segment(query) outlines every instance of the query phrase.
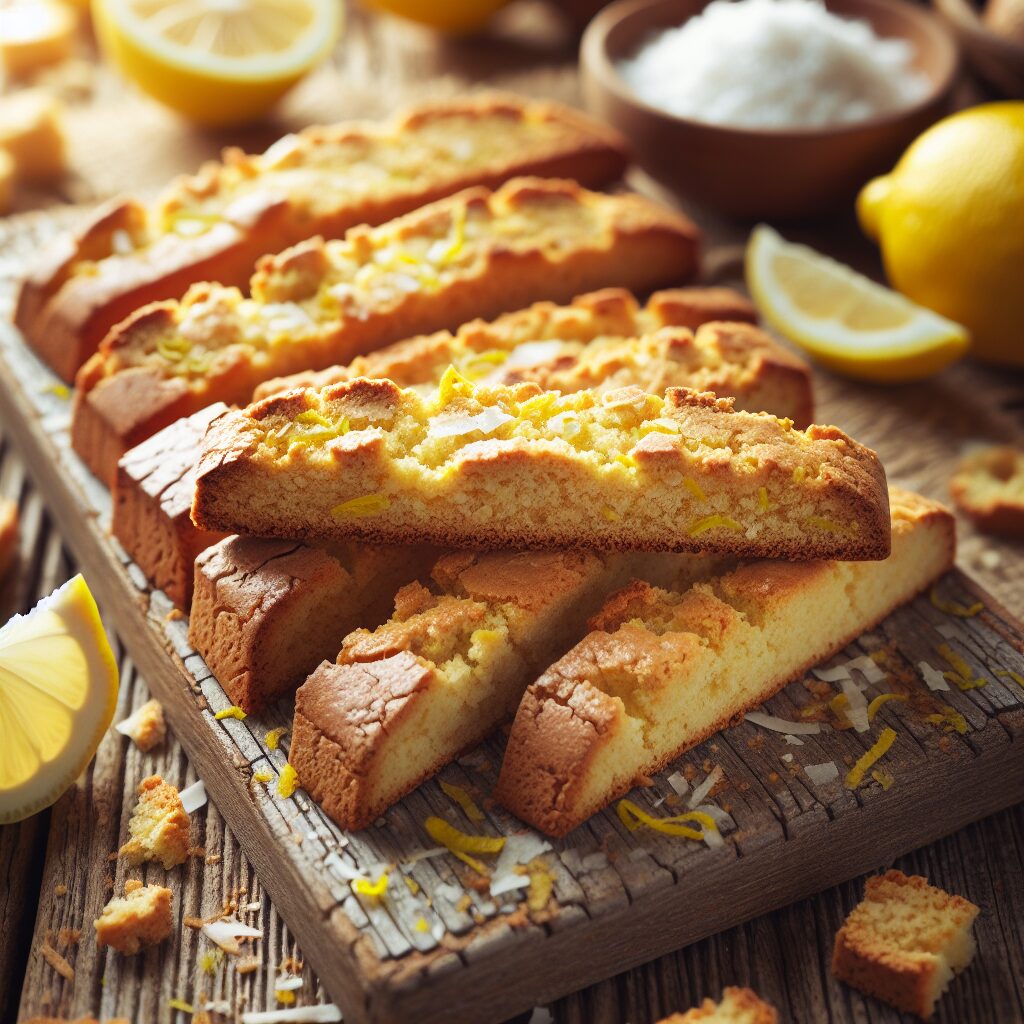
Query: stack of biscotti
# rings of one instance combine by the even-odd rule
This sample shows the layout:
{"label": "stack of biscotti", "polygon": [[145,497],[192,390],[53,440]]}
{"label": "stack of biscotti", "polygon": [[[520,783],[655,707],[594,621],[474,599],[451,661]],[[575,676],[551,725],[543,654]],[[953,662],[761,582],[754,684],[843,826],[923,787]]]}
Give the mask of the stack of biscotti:
{"label": "stack of biscotti", "polygon": [[77,375],[71,444],[96,476],[110,483],[120,455],[168,424],[215,401],[246,403],[257,385],[272,377],[330,366],[416,334],[455,327],[477,316],[490,317],[544,298],[564,302],[589,289],[619,284],[642,292],[693,277],[698,263],[698,232],[688,220],[636,195],[609,195],[587,191],[572,181],[517,177],[496,191],[469,189],[377,227],[355,227],[341,240],[325,242],[318,236],[259,263],[248,299],[236,288],[205,284],[193,286],[181,302],[152,303],[113,329]]}
{"label": "stack of biscotti", "polygon": [[[827,656],[924,587],[951,563],[952,519],[940,507],[895,491],[891,526],[884,477],[874,455],[832,427],[799,429],[766,414],[737,413],[727,401],[678,390],[660,400],[635,389],[562,396],[532,386],[474,387],[452,371],[430,399],[387,382],[361,379],[269,398],[212,425],[199,471],[193,516],[208,527],[290,535],[440,539],[416,507],[430,504],[453,544],[486,532],[488,547],[522,545],[525,521],[532,550],[443,556],[426,584],[400,590],[392,619],[374,631],[358,630],[299,688],[290,759],[306,789],[345,827],[361,827],[492,728],[518,704],[498,797],[526,820],[553,834],[566,831],[679,753],[773,693],[807,666]],[[532,808],[537,781],[514,774],[526,764],[543,779],[550,759],[559,756],[558,728],[567,736],[562,772],[549,786],[559,813],[545,816]],[[572,543],[558,518],[532,515],[552,502],[539,487],[568,465],[576,475],[558,482],[561,510],[584,543]],[[495,468],[506,471],[502,506],[472,489],[476,478],[489,479]],[[644,478],[624,512],[608,516],[631,477]],[[544,428],[569,413],[580,425],[568,440]],[[535,712],[549,678],[568,688]],[[576,771],[583,795],[563,809],[557,793],[572,792]],[[581,636],[587,609],[603,602],[587,636]],[[602,694],[609,709],[595,725],[588,718]],[[748,561],[767,551],[800,561]],[[644,549],[701,552],[674,556],[644,554]],[[658,438],[653,461],[643,455],[649,437]],[[471,483],[449,486],[470,464]],[[541,740],[530,743],[537,717],[542,720]],[[686,684],[692,671],[710,685]],[[623,576],[635,581],[613,593]]]}
{"label": "stack of biscotti", "polygon": [[[449,365],[470,376],[500,374],[503,380],[529,377],[566,392],[597,385],[635,384],[656,392],[675,384],[735,397],[740,409],[766,409],[803,427],[813,418],[810,369],[750,323],[755,311],[739,294],[725,289],[690,288],[655,293],[643,307],[629,292],[616,288],[584,295],[565,306],[544,302],[489,323],[477,320],[453,333],[439,332],[397,343],[345,365],[270,381],[257,388],[257,397],[301,386],[318,386],[360,376],[387,378],[403,387],[435,388]],[[201,530],[191,523],[190,510],[202,437],[209,422],[228,409],[219,402],[160,431],[121,457],[115,482],[113,533],[147,576],[185,612],[190,606],[195,555],[219,539],[219,534]]]}
{"label": "stack of biscotti", "polygon": [[379,224],[475,184],[493,188],[514,176],[531,174],[572,178],[593,188],[620,178],[626,163],[622,141],[606,128],[562,106],[496,93],[419,104],[385,124],[353,123],[313,128],[282,138],[260,157],[226,149],[221,163],[206,164],[197,175],[176,180],[150,209],[131,198],[120,198],[100,208],[77,235],[61,238],[31,270],[19,296],[15,320],[42,358],[68,382],[113,325],[148,302],[180,297],[191,284],[208,279],[243,287],[259,256],[281,250],[316,234],[334,238],[360,223]]}

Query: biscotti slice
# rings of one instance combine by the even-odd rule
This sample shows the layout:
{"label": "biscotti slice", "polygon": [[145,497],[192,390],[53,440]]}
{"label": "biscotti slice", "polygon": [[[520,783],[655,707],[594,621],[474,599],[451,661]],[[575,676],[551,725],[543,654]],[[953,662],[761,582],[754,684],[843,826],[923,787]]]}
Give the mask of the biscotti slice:
{"label": "biscotti slice", "polygon": [[803,671],[836,652],[922,590],[952,564],[955,542],[953,517],[940,505],[895,489],[891,492],[892,554],[879,562],[753,562],[680,592],[661,590],[637,583],[611,598],[592,623],[593,631],[527,689],[512,727],[495,797],[517,816],[548,834],[563,835],[682,753],[766,700]]}
{"label": "biscotti slice", "polygon": [[925,878],[891,870],[883,875],[870,877],[866,883],[864,900],[853,910],[836,935],[832,964],[833,973],[842,981],[902,1011],[930,1020],[937,1002],[954,976],[967,967],[976,951],[971,929],[980,909],[970,901],[929,885]]}
{"label": "biscotti slice", "polygon": [[203,438],[209,425],[228,411],[224,403],[217,403],[188,417],[177,421],[126,453],[119,461],[113,492],[111,532],[141,569],[154,588],[161,589],[178,608],[187,612],[191,604],[195,558],[198,554],[224,536],[222,532],[200,530],[192,522],[190,516],[197,464]]}
{"label": "biscotti slice", "polygon": [[632,549],[717,552],[737,555],[804,558],[885,558],[890,542],[884,473],[875,454],[832,427],[811,426],[805,433],[770,415],[734,412],[731,400],[673,388],[662,399],[631,386],[608,392],[584,391],[565,396],[530,385],[477,388],[451,370],[429,399],[386,380],[355,379],[317,391],[291,391],[225,416],[210,427],[197,477],[192,519],[201,527],[267,536],[322,538],[355,536],[375,543],[430,542],[453,547]]}
{"label": "biscotti slice", "polygon": [[433,568],[430,589],[416,582],[397,593],[394,617],[374,631],[358,630],[345,639],[336,664],[322,663],[298,691],[289,759],[308,793],[344,828],[361,828],[467,748],[478,743],[499,723],[512,715],[529,680],[582,634],[587,617],[611,590],[638,573],[666,581],[684,572],[689,578],[712,563],[712,559],[578,552],[455,553],[444,555]]}
{"label": "biscotti slice", "polygon": [[1007,446],[990,446],[973,453],[961,461],[950,482],[950,491],[955,502],[962,512],[970,518],[980,531],[1014,537],[1024,537],[1024,451]]}
{"label": "biscotti slice", "polygon": [[19,531],[19,514],[17,502],[7,499],[0,499],[0,580],[5,576],[17,552]]}
{"label": "biscotti slice", "polygon": [[707,997],[700,1007],[695,1007],[683,1013],[673,1014],[659,1022],[659,1024],[779,1024],[779,1016],[776,1010],[748,988],[728,987],[724,989],[721,1001],[717,1004]]}
{"label": "biscotti slice", "polygon": [[172,930],[172,891],[165,887],[152,884],[146,885],[126,886],[125,896],[112,898],[104,907],[99,918],[94,921],[97,945],[110,947],[125,955],[136,955],[143,947],[160,943],[170,935]]}
{"label": "biscotti slice", "polygon": [[391,614],[395,592],[428,571],[438,553],[423,547],[378,547],[348,542],[320,549],[291,541],[230,536],[204,551],[195,561],[195,594],[189,622],[189,639],[233,702],[249,713],[256,713],[299,685],[322,660],[335,657],[344,637],[359,626],[375,627]]}
{"label": "biscotti slice", "polygon": [[590,387],[635,384],[660,395],[670,386],[684,386],[736,399],[737,408],[791,418],[798,427],[806,427],[814,417],[810,368],[752,324],[755,314],[745,299],[725,289],[692,288],[658,292],[643,307],[624,289],[609,289],[579,297],[566,307],[544,302],[491,322],[473,321],[454,333],[442,332],[403,341],[340,366],[273,379],[256,388],[254,401],[296,387],[319,388],[360,376],[389,379],[400,386],[422,388],[435,385],[449,365],[472,382],[500,385],[532,380],[548,390],[574,391]]}
{"label": "biscotti slice", "polygon": [[611,130],[566,107],[504,94],[484,94],[416,105],[389,122],[313,127],[280,140],[261,156],[249,156],[233,148],[224,151],[222,162],[206,164],[196,176],[179,178],[150,209],[133,199],[121,199],[100,209],[77,235],[63,237],[30,272],[19,297],[15,321],[42,357],[68,381],[113,325],[148,302],[179,297],[195,282],[210,280],[243,287],[258,258],[318,234],[335,238],[358,224],[378,224],[472,185],[495,187],[513,176],[530,174],[571,178],[597,187],[621,177],[626,162],[621,141]]}
{"label": "biscotti slice", "polygon": [[187,857],[190,820],[176,788],[156,774],[143,780],[138,789],[139,798],[129,821],[129,840],[119,849],[119,855],[125,858],[129,864],[137,865],[147,861],[159,861],[166,870],[183,863]]}
{"label": "biscotti slice", "polygon": [[97,476],[108,481],[120,454],[175,419],[216,401],[246,403],[256,385],[271,377],[331,365],[419,333],[455,327],[477,316],[490,317],[544,298],[564,302],[589,289],[616,283],[643,291],[690,277],[697,268],[698,234],[690,221],[636,195],[602,195],[565,181],[521,177],[494,192],[473,188],[376,228],[358,227],[334,243],[315,238],[262,262],[251,283],[252,298],[246,300],[237,289],[197,284],[182,301],[146,306],[112,331],[78,375],[72,428],[72,444]]}

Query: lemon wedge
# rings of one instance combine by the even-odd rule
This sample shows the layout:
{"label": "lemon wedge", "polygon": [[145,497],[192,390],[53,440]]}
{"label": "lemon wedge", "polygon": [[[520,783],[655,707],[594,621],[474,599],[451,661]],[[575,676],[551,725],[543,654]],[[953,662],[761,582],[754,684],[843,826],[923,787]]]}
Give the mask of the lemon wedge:
{"label": "lemon wedge", "polygon": [[71,785],[92,758],[114,715],[119,680],[117,664],[102,626],[94,600],[82,576],[78,574],[24,616],[15,616],[0,631],[0,793],[0,824],[20,820],[52,804]]}
{"label": "lemon wedge", "polygon": [[913,302],[808,247],[788,242],[763,223],[754,229],[746,250],[746,279],[753,298],[772,326],[824,365],[852,377],[879,382],[898,382],[923,378],[941,370],[964,355],[970,342],[967,329]]}
{"label": "lemon wedge", "polygon": [[104,49],[125,75],[153,97],[198,123],[213,125],[240,123],[258,117],[329,53],[341,28],[341,0],[95,0],[93,7],[96,30]]}

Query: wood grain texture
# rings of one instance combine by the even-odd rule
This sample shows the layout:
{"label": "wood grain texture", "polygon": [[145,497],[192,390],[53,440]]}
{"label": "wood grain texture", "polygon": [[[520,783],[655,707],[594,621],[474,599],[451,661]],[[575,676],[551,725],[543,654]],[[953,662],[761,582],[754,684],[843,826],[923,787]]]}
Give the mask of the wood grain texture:
{"label": "wood grain texture", "polygon": [[[252,148],[311,120],[385,114],[413,94],[457,92],[472,80],[573,101],[576,95],[573,42],[549,13],[530,3],[507,12],[494,38],[436,45],[426,33],[388,20],[355,16],[334,60],[292,95],[276,123],[230,138]],[[557,1020],[645,1022],[719,992],[720,986],[749,980],[795,1021],[897,1021],[898,1015],[833,983],[827,971],[828,946],[842,916],[860,895],[858,881],[709,939],[561,1001],[553,1007]],[[824,416],[879,447],[893,478],[943,498],[951,460],[963,442],[984,436],[1021,438],[1024,391],[1020,378],[962,365],[926,385],[905,389],[871,389],[820,374],[817,383]],[[1020,808],[990,818],[899,862],[981,902],[980,958],[940,1008],[939,1021],[1024,1020],[1020,929],[1022,898],[1019,864],[1024,847],[1024,812]],[[79,176],[71,191],[82,199],[119,190],[127,182],[147,193],[160,186],[171,172],[190,170],[227,140],[188,131],[175,119],[98,75],[96,101],[77,110],[70,126]],[[196,942],[185,937],[147,964],[142,957],[103,986],[104,958],[76,959],[77,982],[72,987],[30,965],[22,1000],[22,1017],[49,1005],[110,1014],[118,1010],[137,1020],[172,1020],[165,995],[196,996]],[[965,529],[960,561],[1014,612],[1024,610],[1024,575],[1020,571],[1021,545],[996,544]],[[559,878],[559,899],[582,898],[611,919],[637,897],[641,868],[629,861],[588,871],[578,882]],[[220,895],[253,876],[230,833],[211,827],[207,816],[205,844],[218,843],[237,866],[230,880],[190,865],[175,886],[184,902],[215,907]],[[46,855],[46,879],[58,876],[50,864],[64,864],[88,892],[92,858],[74,853],[95,804],[76,795],[62,826],[58,803]],[[89,772],[98,789],[114,786],[106,837],[122,834],[130,803],[126,788],[138,781],[117,756]],[[877,274],[875,255],[845,224],[832,231],[809,230],[805,239]],[[737,250],[746,229],[719,224],[701,211],[692,211],[720,245],[708,263],[716,278],[735,277]],[[61,551],[37,494],[24,486],[24,469],[8,458],[3,469],[43,527],[35,552]],[[0,870],[20,879],[28,856],[20,832],[0,830]],[[671,852],[662,863],[642,861],[642,871],[667,882],[689,865]],[[43,881],[35,941],[62,918]],[[253,1009],[274,1004],[269,977],[242,991]],[[812,810],[803,787],[789,785],[772,799]],[[6,989],[5,950],[19,954],[14,941],[0,942],[0,1020]],[[408,941],[382,918],[376,923],[392,952]],[[418,827],[411,814],[391,824],[403,841]],[[13,901],[23,919],[36,911],[18,889]],[[178,746],[161,754],[182,773],[187,770]],[[133,674],[129,675],[133,707],[145,697]],[[619,967],[631,962],[627,943],[615,944]],[[113,126],[105,103],[116,95],[118,120]],[[883,867],[890,854],[873,848],[871,862]],[[447,807],[426,796],[419,813]],[[706,914],[699,893],[686,916]],[[20,607],[31,604],[38,588],[27,586]],[[454,768],[452,780],[471,779],[470,770]],[[722,746],[711,754],[735,759],[739,754]],[[284,937],[283,927],[277,922],[264,934]],[[44,821],[33,841],[38,854],[45,830]],[[588,829],[593,848],[607,837]],[[16,259],[0,240],[0,259]],[[445,923],[466,927],[453,911]],[[432,880],[433,864],[417,869]],[[177,989],[162,980],[165,974],[181,983]],[[451,966],[451,959],[439,963],[439,975]]]}

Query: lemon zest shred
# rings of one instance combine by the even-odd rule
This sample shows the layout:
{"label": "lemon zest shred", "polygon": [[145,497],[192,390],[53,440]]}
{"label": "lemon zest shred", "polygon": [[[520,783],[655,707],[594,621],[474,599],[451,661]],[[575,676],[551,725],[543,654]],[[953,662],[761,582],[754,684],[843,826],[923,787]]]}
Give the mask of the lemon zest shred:
{"label": "lemon zest shred", "polygon": [[798,484],[803,482],[806,477],[806,470],[804,466],[801,465],[794,468],[792,475],[793,482]]}
{"label": "lemon zest shred", "polygon": [[190,1014],[194,1014],[195,1010],[194,1006],[186,1001],[176,997],[168,999],[168,1004],[169,1008]]}
{"label": "lemon zest shred", "polygon": [[742,530],[742,526],[732,518],[719,514],[715,514],[704,518],[698,521],[689,527],[688,532],[689,536],[696,536],[709,530],[719,528],[737,531]]}
{"label": "lemon zest shred", "polygon": [[451,799],[456,802],[471,821],[477,823],[485,821],[485,817],[467,790],[461,786],[441,781],[440,786],[443,792]]}
{"label": "lemon zest shred", "polygon": [[219,947],[206,950],[199,957],[199,965],[201,970],[208,975],[213,976],[223,961],[225,956],[224,951]]}
{"label": "lemon zest shred", "polygon": [[43,388],[44,393],[50,393],[61,399],[68,399],[71,394],[69,387],[62,383],[54,383]]}
{"label": "lemon zest shred", "polygon": [[217,721],[232,718],[241,721],[247,717],[246,713],[240,706],[233,705],[216,712],[214,716]]}
{"label": "lemon zest shred", "polygon": [[763,511],[768,511],[772,507],[768,497],[767,487],[761,486],[758,490],[758,500],[759,508]]}
{"label": "lemon zest shred", "polygon": [[1024,688],[1024,675],[1011,670],[997,670],[996,675],[1003,678],[1007,678],[1012,680]]}
{"label": "lemon zest shred", "polygon": [[272,781],[274,777],[272,772],[261,770],[254,773],[252,777],[254,782],[265,783]]}
{"label": "lemon zest shred", "polygon": [[273,750],[278,750],[281,737],[289,731],[287,727],[279,727],[268,731],[265,735],[265,743],[268,749]]}
{"label": "lemon zest shred", "polygon": [[897,738],[897,732],[891,728],[886,727],[879,736],[875,743],[861,756],[848,773],[845,780],[846,789],[855,790],[861,784],[866,773],[877,761],[887,753]]}
{"label": "lemon zest shred", "polygon": [[415,896],[419,894],[421,888],[417,881],[408,875],[402,875],[403,879],[407,887],[412,895]]}
{"label": "lemon zest shred", "polygon": [[683,485],[697,501],[706,501],[706,495],[699,483],[691,478],[684,478]]}
{"label": "lemon zest shred", "polygon": [[943,675],[946,680],[955,684],[961,691],[965,691],[986,686],[988,681],[979,677],[974,677],[973,672],[966,660],[957,653],[947,644],[940,644],[937,649],[940,656],[952,666],[953,671],[944,672]]}
{"label": "lemon zest shred", "polygon": [[830,533],[837,533],[847,535],[857,532],[857,525],[855,522],[851,527],[827,518],[814,515],[806,516],[805,522],[807,525]]}
{"label": "lemon zest shred", "polygon": [[470,854],[498,854],[505,845],[505,838],[465,834],[443,819],[431,815],[425,820],[424,827],[428,834],[434,841],[443,846],[451,853],[481,875],[489,874],[487,866]]}
{"label": "lemon zest shred", "polygon": [[541,858],[537,858],[528,865],[529,884],[526,899],[528,909],[535,912],[539,912],[545,909],[553,891],[554,883],[554,876]]}
{"label": "lemon zest shred", "polygon": [[601,512],[603,518],[609,522],[617,522],[621,520],[621,515],[613,509],[607,505],[602,507]]}
{"label": "lemon zest shred", "polygon": [[374,899],[379,899],[386,893],[389,883],[389,876],[386,870],[373,882],[365,878],[357,878],[351,881],[351,887],[356,894],[368,897]]}
{"label": "lemon zest shred", "polygon": [[717,825],[712,817],[704,812],[692,811],[679,815],[662,818],[657,818],[649,814],[629,799],[621,799],[616,806],[616,812],[620,820],[629,831],[635,831],[643,825],[657,832],[668,835],[679,836],[697,841],[704,841],[704,831],[685,826],[684,822],[695,822],[703,826],[705,830],[718,831]]}
{"label": "lemon zest shred", "polygon": [[453,366],[449,365],[439,381],[437,398],[440,405],[446,405],[455,397],[462,395],[472,396],[475,392],[475,386]]}
{"label": "lemon zest shred", "polygon": [[296,995],[294,991],[283,989],[275,989],[275,998],[278,1003],[284,1005],[290,1005],[295,1003],[296,999]]}
{"label": "lemon zest shred", "polygon": [[939,610],[956,617],[968,618],[975,616],[985,609],[984,603],[980,601],[968,606],[955,601],[941,598],[939,594],[937,585],[933,585],[929,594],[930,603]]}
{"label": "lemon zest shred", "polygon": [[899,701],[904,703],[908,701],[908,697],[905,695],[889,692],[880,694],[870,701],[867,708],[868,721],[872,721],[878,712],[882,705],[891,700]]}
{"label": "lemon zest shred", "polygon": [[335,506],[330,510],[332,515],[335,519],[356,518],[363,518],[379,514],[387,510],[390,506],[390,500],[386,495],[378,493],[371,493],[354,498]]}
{"label": "lemon zest shred", "polygon": [[425,933],[429,931],[429,925],[426,919],[422,916],[420,916],[415,923],[415,930],[421,933]]}
{"label": "lemon zest shred", "polygon": [[296,770],[290,763],[286,762],[283,767],[278,779],[277,791],[279,796],[286,799],[292,797],[294,793],[300,786],[300,784]]}
{"label": "lemon zest shred", "polygon": [[944,705],[941,713],[932,714],[925,717],[927,723],[943,726],[943,732],[948,733],[954,731],[960,734],[965,734],[968,730],[968,724],[966,718],[952,706]]}
{"label": "lemon zest shred", "polygon": [[894,776],[889,772],[883,769],[873,769],[871,775],[872,779],[879,783],[884,792],[890,789],[895,780]]}
{"label": "lemon zest shred", "polygon": [[621,454],[615,456],[614,461],[628,469],[632,469],[637,467],[637,462],[632,456]]}

